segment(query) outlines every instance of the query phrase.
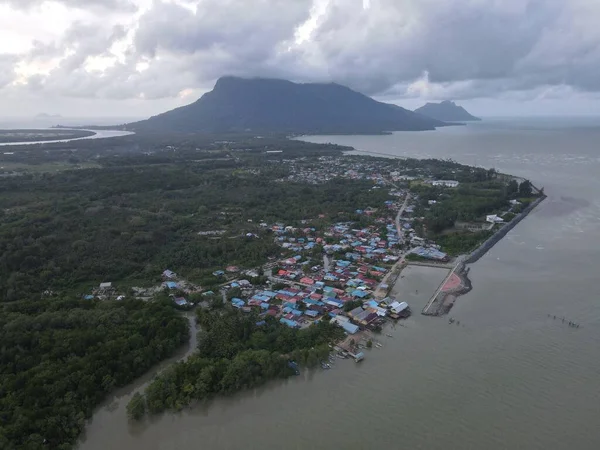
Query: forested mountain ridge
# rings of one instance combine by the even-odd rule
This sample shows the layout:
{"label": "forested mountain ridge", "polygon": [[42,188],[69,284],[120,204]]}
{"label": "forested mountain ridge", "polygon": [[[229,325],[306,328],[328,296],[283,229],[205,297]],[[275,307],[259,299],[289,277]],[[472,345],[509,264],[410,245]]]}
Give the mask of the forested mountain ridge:
{"label": "forested mountain ridge", "polygon": [[432,130],[445,124],[440,121],[419,115],[398,106],[380,102],[344,86],[334,83],[325,84],[313,83],[301,84],[279,79],[221,77],[212,90],[193,103],[152,117],[146,120],[125,125],[128,130],[140,131],[216,132],[235,131],[302,133],[376,133],[405,130]]}

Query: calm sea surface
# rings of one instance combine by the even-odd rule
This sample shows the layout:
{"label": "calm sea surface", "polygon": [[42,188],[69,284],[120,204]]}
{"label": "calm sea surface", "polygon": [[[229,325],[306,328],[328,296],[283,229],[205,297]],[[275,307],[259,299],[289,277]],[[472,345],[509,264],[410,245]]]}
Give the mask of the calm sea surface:
{"label": "calm sea surface", "polygon": [[[549,198],[470,269],[474,291],[459,299],[451,314],[461,325],[449,325],[447,319],[416,315],[389,331],[393,337],[382,336],[383,348],[371,350],[362,364],[339,360],[332,371],[319,371],[213,402],[180,414],[168,414],[134,426],[126,421],[125,404],[147,378],[121,391],[96,412],[81,443],[81,450],[294,449],[533,449],[599,450],[600,444],[600,121],[529,121],[491,120],[476,124],[418,133],[398,133],[388,136],[313,136],[305,140],[351,145],[359,150],[385,152],[400,156],[450,158],[463,163],[480,165],[529,178],[539,187],[544,187]],[[420,268],[399,281],[398,292],[404,292],[417,313],[436,286]],[[568,318],[582,324],[576,330],[547,314]]]}

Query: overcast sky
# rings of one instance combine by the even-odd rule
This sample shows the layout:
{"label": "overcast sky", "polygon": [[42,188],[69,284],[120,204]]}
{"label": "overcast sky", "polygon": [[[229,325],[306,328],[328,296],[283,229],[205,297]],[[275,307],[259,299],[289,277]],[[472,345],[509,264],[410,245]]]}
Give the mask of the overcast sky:
{"label": "overcast sky", "polygon": [[145,117],[194,101],[222,75],[279,77],[299,81],[335,81],[380,99],[413,109],[428,101],[454,99],[477,115],[600,114],[600,0],[0,0],[0,117],[32,116],[42,112],[70,117]]}

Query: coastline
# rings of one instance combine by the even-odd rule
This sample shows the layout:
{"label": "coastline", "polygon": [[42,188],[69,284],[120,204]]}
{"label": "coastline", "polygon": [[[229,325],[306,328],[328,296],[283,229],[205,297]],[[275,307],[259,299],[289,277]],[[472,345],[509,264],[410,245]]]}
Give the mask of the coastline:
{"label": "coastline", "polygon": [[459,297],[466,294],[472,290],[472,283],[468,276],[470,269],[467,265],[474,264],[482,257],[511,230],[526,217],[542,202],[548,197],[544,194],[529,205],[519,214],[503,226],[471,253],[459,258],[454,268],[442,283],[422,311],[422,315],[433,316],[441,316],[449,313],[456,301]]}

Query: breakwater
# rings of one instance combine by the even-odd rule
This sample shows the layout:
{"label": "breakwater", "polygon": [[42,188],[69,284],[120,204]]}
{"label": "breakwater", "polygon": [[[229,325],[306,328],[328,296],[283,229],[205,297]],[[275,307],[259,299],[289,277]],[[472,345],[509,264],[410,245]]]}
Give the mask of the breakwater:
{"label": "breakwater", "polygon": [[509,222],[505,224],[495,233],[463,260],[465,264],[471,264],[476,262],[483,256],[498,242],[533,210],[537,206],[547,197],[543,195],[523,209],[523,211],[516,216]]}
{"label": "breakwater", "polygon": [[[466,264],[472,264],[476,262],[485,254],[537,206],[547,197],[543,195],[537,199],[526,207],[511,221],[505,224],[475,250],[470,254],[463,258],[459,258],[457,263],[449,276],[442,284],[422,311],[422,315],[439,316],[447,314],[453,306],[458,297],[472,291],[472,284],[468,276],[469,270]],[[456,287],[452,289],[444,289],[444,285],[448,280],[454,274],[460,278],[460,284]]]}
{"label": "breakwater", "polygon": [[[459,261],[455,267],[445,279],[422,311],[422,315],[435,316],[441,316],[446,314],[450,311],[458,297],[467,293],[473,288],[471,282],[468,277],[469,269],[463,261]],[[447,283],[454,274],[460,279],[460,283],[451,289],[445,289]]]}

